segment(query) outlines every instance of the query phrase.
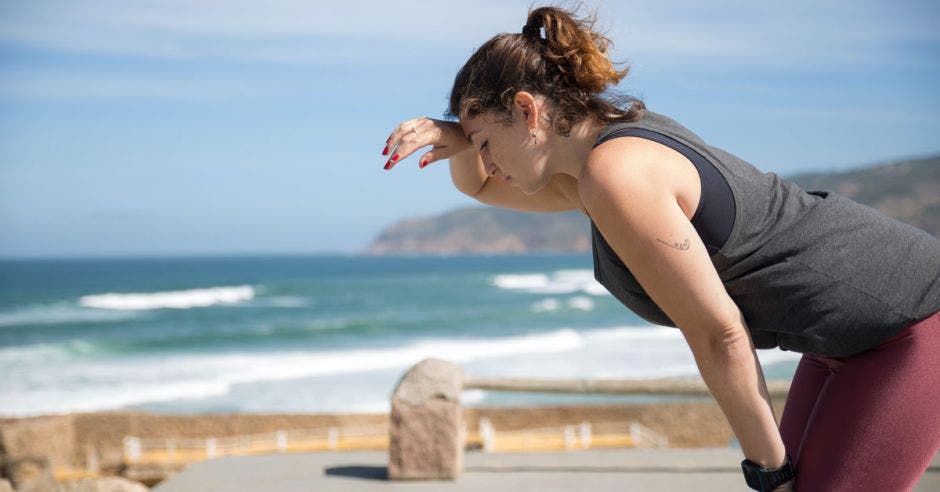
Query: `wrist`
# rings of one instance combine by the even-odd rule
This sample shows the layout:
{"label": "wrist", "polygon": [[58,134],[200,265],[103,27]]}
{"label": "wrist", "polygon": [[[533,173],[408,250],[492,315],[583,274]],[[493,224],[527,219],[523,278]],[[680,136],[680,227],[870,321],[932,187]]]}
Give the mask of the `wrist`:
{"label": "wrist", "polygon": [[774,450],[770,458],[752,459],[745,456],[749,461],[759,466],[763,469],[770,471],[776,471],[782,469],[788,462],[789,458],[784,448],[781,447],[779,456],[776,449]]}
{"label": "wrist", "polygon": [[761,465],[769,471],[778,471],[788,464],[788,457],[785,455],[782,459],[772,462],[766,465]]}
{"label": "wrist", "polygon": [[742,468],[744,472],[746,481],[750,488],[764,492],[778,492],[778,490],[790,490],[794,476],[794,468],[788,456],[785,456],[783,465],[778,468],[768,468],[746,458],[742,463]]}

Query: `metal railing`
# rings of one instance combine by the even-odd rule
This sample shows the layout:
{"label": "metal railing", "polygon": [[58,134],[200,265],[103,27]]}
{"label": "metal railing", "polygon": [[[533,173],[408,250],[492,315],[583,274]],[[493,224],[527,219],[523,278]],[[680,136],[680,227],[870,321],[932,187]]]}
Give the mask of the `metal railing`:
{"label": "metal railing", "polygon": [[280,430],[271,432],[219,437],[195,438],[144,438],[133,436],[126,436],[123,441],[123,458],[125,463],[162,463],[191,462],[225,456],[272,453],[338,450],[387,449],[388,429],[387,424],[373,426],[335,426],[297,430]]}
{"label": "metal railing", "polygon": [[668,447],[668,438],[636,422],[627,421],[594,423],[585,421],[580,423],[558,426],[497,431],[487,417],[480,417],[478,432],[467,432],[467,444],[478,444],[483,451],[488,452],[563,450],[620,447]]}

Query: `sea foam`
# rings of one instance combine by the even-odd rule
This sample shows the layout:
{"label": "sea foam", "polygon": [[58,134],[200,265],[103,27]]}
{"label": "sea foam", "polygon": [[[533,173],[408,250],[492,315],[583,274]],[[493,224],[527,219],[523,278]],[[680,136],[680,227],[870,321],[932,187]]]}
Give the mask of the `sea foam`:
{"label": "sea foam", "polygon": [[[562,303],[556,298],[550,297],[536,302],[532,304],[530,310],[536,312],[556,311],[562,308]],[[591,311],[595,308],[595,303],[591,298],[583,296],[576,296],[567,300],[566,304],[568,308],[586,311]]]}
{"label": "sea foam", "polygon": [[609,295],[606,289],[595,279],[593,270],[587,269],[569,269],[565,270],[556,270],[550,275],[542,273],[514,274],[498,274],[491,279],[490,284],[499,288],[509,290],[517,290],[537,294],[569,294],[579,292],[597,296]]}
{"label": "sea foam", "polygon": [[424,358],[439,357],[459,364],[492,357],[506,357],[569,352],[583,348],[584,339],[576,330],[562,329],[549,332],[507,337],[467,339],[419,339],[401,346],[313,351],[278,351],[217,354],[164,354],[128,359],[123,357],[59,359],[53,368],[46,363],[51,352],[63,357],[66,348],[50,344],[6,348],[0,361],[30,378],[0,381],[0,392],[10,397],[0,400],[0,415],[32,415],[41,413],[102,410],[143,403],[205,398],[227,394],[234,385],[317,377],[339,377],[357,372],[388,371],[398,374]]}
{"label": "sea foam", "polygon": [[[84,355],[96,348],[72,341],[62,346],[47,344],[0,349],[0,368],[12,370],[14,377],[0,380],[0,386],[0,415],[29,415],[75,411],[107,410],[140,404],[226,398],[240,398],[232,395],[265,394],[274,382],[297,381],[297,388],[309,387],[312,377],[331,392],[333,400],[287,401],[298,411],[337,411],[343,408],[354,411],[372,411],[383,408],[394,383],[409,366],[429,357],[453,361],[470,375],[530,377],[655,377],[696,375],[696,363],[679,329],[653,326],[619,326],[582,330],[562,329],[511,336],[483,338],[424,338],[383,347],[215,353],[211,354],[169,353],[130,358],[119,355],[90,358]],[[799,359],[799,353],[758,351],[762,364]],[[349,382],[369,375],[388,382],[379,386],[360,387]],[[479,401],[484,395],[479,392],[464,392],[466,402]],[[272,411],[281,406],[270,407],[260,403],[255,410]],[[358,403],[346,408],[337,401]]]}
{"label": "sea foam", "polygon": [[254,287],[245,286],[229,286],[182,290],[141,293],[110,293],[82,296],[78,302],[83,306],[101,309],[120,310],[149,310],[165,308],[186,309],[197,307],[205,307],[220,304],[234,304],[252,299],[255,295]]}

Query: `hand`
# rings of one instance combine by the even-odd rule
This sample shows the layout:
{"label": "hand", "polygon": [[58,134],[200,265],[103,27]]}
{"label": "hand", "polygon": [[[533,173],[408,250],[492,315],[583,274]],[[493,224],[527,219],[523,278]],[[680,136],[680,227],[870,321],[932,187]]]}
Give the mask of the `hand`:
{"label": "hand", "polygon": [[772,492],[795,492],[794,485],[794,480],[792,479],[782,484],[775,488]]}
{"label": "hand", "polygon": [[433,162],[447,158],[462,151],[472,148],[472,143],[466,137],[459,123],[432,119],[425,117],[421,117],[404,121],[396,127],[387,141],[386,151],[383,155],[391,155],[384,169],[390,169],[417,150],[427,145],[433,145],[432,149],[419,159],[419,167],[423,168]]}

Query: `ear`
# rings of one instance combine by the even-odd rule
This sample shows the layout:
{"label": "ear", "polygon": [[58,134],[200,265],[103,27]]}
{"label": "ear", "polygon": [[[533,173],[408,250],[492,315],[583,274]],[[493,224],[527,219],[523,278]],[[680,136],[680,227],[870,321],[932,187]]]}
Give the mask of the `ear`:
{"label": "ear", "polygon": [[528,91],[520,91],[516,93],[515,102],[520,108],[527,123],[529,118],[530,114],[537,114],[538,109],[535,105],[535,99]]}

